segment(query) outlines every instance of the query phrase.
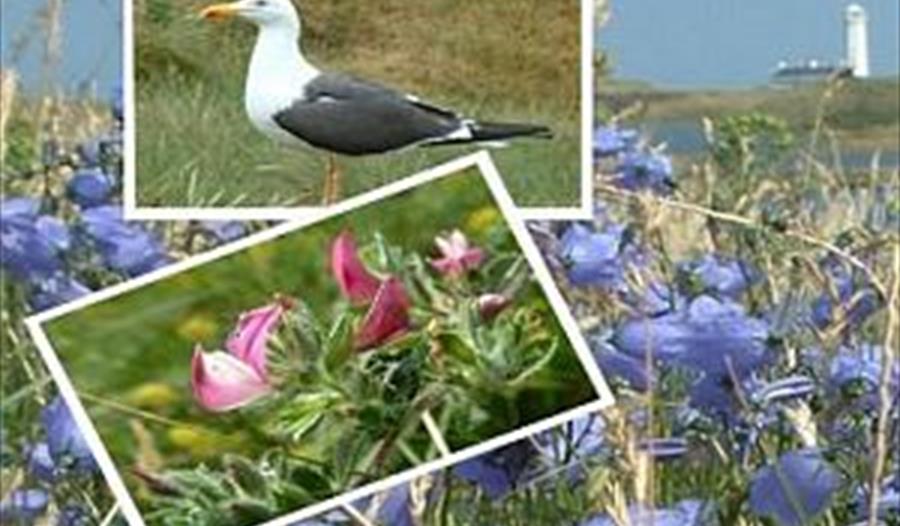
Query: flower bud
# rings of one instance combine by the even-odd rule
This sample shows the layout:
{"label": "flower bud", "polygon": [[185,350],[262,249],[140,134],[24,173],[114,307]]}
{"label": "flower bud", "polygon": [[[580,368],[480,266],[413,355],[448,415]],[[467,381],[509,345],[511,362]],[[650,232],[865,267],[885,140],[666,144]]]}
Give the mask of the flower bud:
{"label": "flower bud", "polygon": [[399,336],[406,332],[410,326],[409,314],[410,302],[403,284],[400,280],[394,277],[389,277],[380,287],[373,302],[363,320],[361,327],[355,336],[355,347],[357,351],[363,351],[378,347]]}
{"label": "flower bud", "polygon": [[369,273],[359,258],[357,247],[350,231],[344,231],[333,242],[331,252],[331,264],[332,272],[344,296],[355,306],[365,305],[371,302],[375,297],[381,284],[379,279]]}

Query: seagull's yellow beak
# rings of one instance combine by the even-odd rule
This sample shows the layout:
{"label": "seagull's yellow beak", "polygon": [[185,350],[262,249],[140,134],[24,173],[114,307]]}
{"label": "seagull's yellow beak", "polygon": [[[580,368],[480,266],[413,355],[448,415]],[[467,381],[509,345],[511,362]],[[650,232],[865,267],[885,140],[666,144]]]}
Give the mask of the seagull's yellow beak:
{"label": "seagull's yellow beak", "polygon": [[240,8],[235,1],[235,3],[227,3],[211,5],[203,9],[200,13],[200,17],[204,19],[218,21],[230,18],[234,16],[240,12]]}

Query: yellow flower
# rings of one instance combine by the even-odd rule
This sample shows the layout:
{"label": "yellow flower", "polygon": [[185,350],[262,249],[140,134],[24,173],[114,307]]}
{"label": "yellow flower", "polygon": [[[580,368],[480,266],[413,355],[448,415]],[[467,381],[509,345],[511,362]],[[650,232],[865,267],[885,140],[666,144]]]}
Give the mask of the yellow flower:
{"label": "yellow flower", "polygon": [[202,341],[211,338],[216,335],[217,325],[213,319],[204,315],[193,315],[186,318],[186,320],[179,325],[176,330],[179,336],[186,340],[193,342]]}
{"label": "yellow flower", "polygon": [[498,222],[501,218],[499,211],[494,206],[486,206],[476,210],[469,214],[465,221],[465,227],[466,231],[474,235],[483,235]]}
{"label": "yellow flower", "polygon": [[139,385],[128,392],[125,397],[128,404],[143,409],[162,409],[175,403],[179,398],[177,392],[170,386],[164,383],[152,382],[147,382]]}
{"label": "yellow flower", "polygon": [[223,441],[222,437],[213,432],[204,429],[200,427],[188,426],[177,426],[168,430],[167,435],[168,442],[173,446],[186,452],[194,457],[201,458],[206,458],[219,454],[227,441]]}

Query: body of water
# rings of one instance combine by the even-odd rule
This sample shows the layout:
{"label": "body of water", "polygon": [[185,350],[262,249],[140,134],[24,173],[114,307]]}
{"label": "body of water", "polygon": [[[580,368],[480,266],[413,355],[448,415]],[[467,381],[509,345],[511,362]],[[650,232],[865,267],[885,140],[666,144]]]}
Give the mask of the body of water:
{"label": "body of water", "polygon": [[[695,157],[707,153],[707,144],[702,124],[694,120],[682,119],[675,120],[655,121],[646,122],[642,126],[642,130],[653,144],[663,143],[667,144],[667,151],[675,156],[688,157]],[[847,150],[840,152],[840,163],[845,169],[856,170],[869,169],[874,157],[878,152],[871,150]],[[879,165],[886,168],[900,168],[900,151],[880,151]],[[833,164],[834,160],[831,151],[824,151],[819,157],[827,164]]]}

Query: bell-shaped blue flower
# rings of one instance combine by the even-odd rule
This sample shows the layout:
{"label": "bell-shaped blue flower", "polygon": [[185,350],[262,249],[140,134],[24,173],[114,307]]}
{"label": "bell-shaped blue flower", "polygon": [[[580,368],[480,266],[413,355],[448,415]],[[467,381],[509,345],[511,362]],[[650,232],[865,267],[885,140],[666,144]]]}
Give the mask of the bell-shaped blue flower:
{"label": "bell-shaped blue flower", "polygon": [[70,302],[89,294],[92,291],[88,287],[69,275],[59,273],[51,277],[34,285],[29,297],[29,303],[34,311],[40,311],[52,308],[62,304]]}
{"label": "bell-shaped blue flower", "polygon": [[98,468],[90,449],[84,437],[80,431],[70,410],[61,397],[57,396],[42,409],[41,419],[47,440],[49,452],[56,464],[62,468],[70,468],[78,472],[88,473],[96,471]]}
{"label": "bell-shaped blue flower", "polygon": [[670,158],[660,154],[651,152],[641,152],[635,151],[626,153],[621,156],[614,181],[617,186],[631,191],[649,190],[662,195],[670,195],[675,187],[673,166]]}
{"label": "bell-shaped blue flower", "polygon": [[70,236],[67,226],[55,217],[39,215],[40,202],[26,198],[13,198],[0,203],[0,265],[18,279],[33,281],[40,281],[60,271],[63,265],[62,255],[70,246]]}
{"label": "bell-shaped blue flower", "polygon": [[416,526],[416,522],[412,515],[412,503],[410,499],[410,488],[409,484],[402,484],[389,490],[386,495],[381,498],[379,507],[376,515],[379,523],[400,526]]}
{"label": "bell-shaped blue flower", "polygon": [[582,223],[572,223],[564,233],[560,241],[560,257],[570,283],[576,286],[590,286],[611,289],[619,288],[623,284],[625,270],[628,260],[623,227],[611,224],[598,231]]}
{"label": "bell-shaped blue flower", "polygon": [[79,170],[69,181],[66,188],[68,197],[75,203],[84,209],[95,207],[108,203],[113,194],[114,184],[113,179],[98,167]]}
{"label": "bell-shaped blue flower", "polygon": [[[714,510],[713,506],[706,502],[694,500],[686,500],[680,502],[672,508],[652,509],[639,505],[629,506],[627,519],[630,526],[704,526],[709,524]],[[586,520],[580,523],[579,526],[616,526],[620,524],[616,519],[604,514]]]}
{"label": "bell-shaped blue flower", "polygon": [[91,517],[91,515],[84,506],[77,504],[66,504],[60,511],[57,520],[56,526],[90,526],[94,522]]}
{"label": "bell-shaped blue flower", "polygon": [[492,500],[499,500],[515,487],[526,468],[533,451],[530,444],[526,442],[517,442],[500,449],[489,452],[462,462],[454,466],[452,470],[454,475],[475,484]]}
{"label": "bell-shaped blue flower", "polygon": [[720,297],[727,297],[736,299],[759,279],[759,274],[743,261],[707,254],[700,258],[680,265],[680,270],[685,276],[692,277],[698,281],[704,292],[712,293]]}
{"label": "bell-shaped blue flower", "polygon": [[50,453],[48,444],[45,442],[39,442],[31,446],[25,448],[25,453],[26,463],[30,474],[39,480],[47,482],[53,482],[57,476],[57,469],[54,461]]}
{"label": "bell-shaped blue flower", "polygon": [[625,322],[616,329],[611,341],[618,350],[641,360],[649,353],[656,359],[662,362],[689,368],[699,373],[720,377],[735,373],[739,378],[766,363],[768,356],[767,340],[768,336],[767,324],[762,320],[748,315],[739,304],[703,295],[696,298],[685,308],[653,318],[634,318]]}
{"label": "bell-shaped blue flower", "polygon": [[599,342],[593,353],[594,358],[605,377],[613,382],[619,382],[636,391],[643,392],[647,391],[653,383],[653,374],[648,369],[646,363],[639,359],[618,351],[605,342]]}
{"label": "bell-shaped blue flower", "polygon": [[574,480],[580,477],[585,473],[584,464],[586,460],[601,453],[603,449],[605,441],[604,437],[605,423],[599,414],[590,414],[577,418],[558,427],[536,435],[531,440],[540,454],[540,458],[544,465],[551,468],[567,467],[566,472],[570,480]]}
{"label": "bell-shaped blue flower", "polygon": [[82,215],[82,226],[101,256],[105,265],[112,270],[131,276],[137,276],[167,265],[171,260],[159,239],[139,224],[124,221],[120,206],[106,205],[85,210]]}
{"label": "bell-shaped blue flower", "polygon": [[846,329],[852,329],[862,324],[870,316],[881,308],[883,303],[875,290],[855,278],[852,272],[844,266],[827,260],[823,265],[827,275],[830,277],[834,290],[825,292],[815,298],[810,307],[810,320],[815,327],[823,329],[838,321],[846,322]]}
{"label": "bell-shaped blue flower", "polygon": [[[865,343],[857,345],[847,345],[840,347],[831,359],[827,373],[827,389],[834,396],[841,392],[850,393],[856,401],[855,406],[864,410],[875,410],[879,405],[879,389],[883,367],[883,347]],[[895,361],[889,375],[890,381],[889,390],[891,394],[891,399],[895,400],[900,393],[900,363]]]}
{"label": "bell-shaped blue flower", "polygon": [[624,303],[631,307],[635,314],[639,316],[655,317],[683,308],[686,303],[686,298],[671,286],[657,281],[652,281],[639,290],[628,289],[622,292],[621,298]]}
{"label": "bell-shaped blue flower", "polygon": [[772,518],[779,526],[801,526],[810,524],[830,506],[834,496],[841,484],[841,478],[838,472],[824,459],[819,451],[814,449],[803,449],[788,452],[782,455],[772,464],[761,467],[753,474],[750,485],[749,507],[756,516]]}
{"label": "bell-shaped blue flower", "polygon": [[635,146],[638,139],[638,134],[636,130],[619,128],[616,126],[613,125],[609,126],[601,126],[594,130],[593,149],[595,156],[600,157],[608,157],[618,155]]}
{"label": "bell-shaped blue flower", "polygon": [[203,232],[210,236],[216,243],[225,243],[233,241],[245,236],[247,232],[246,224],[239,221],[202,221],[200,225]]}
{"label": "bell-shaped blue flower", "polygon": [[44,489],[17,489],[10,492],[0,503],[0,523],[5,524],[18,524],[22,523],[29,524],[43,514],[46,510],[50,501],[50,496]]}

